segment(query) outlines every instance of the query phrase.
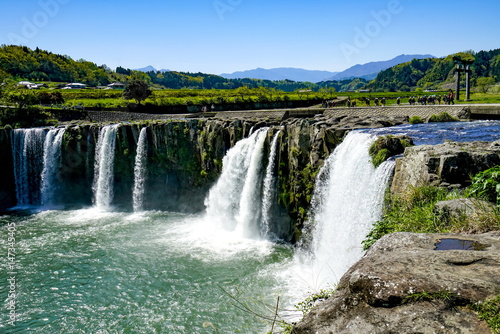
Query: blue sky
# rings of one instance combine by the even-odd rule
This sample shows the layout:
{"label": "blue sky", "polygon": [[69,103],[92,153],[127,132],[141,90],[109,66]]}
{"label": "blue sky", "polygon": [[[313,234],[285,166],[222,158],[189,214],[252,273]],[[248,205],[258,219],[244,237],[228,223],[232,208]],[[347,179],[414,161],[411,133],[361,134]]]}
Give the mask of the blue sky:
{"label": "blue sky", "polygon": [[158,69],[219,74],[256,68],[293,67],[315,70],[341,71],[353,65],[389,59],[401,54],[431,54],[439,57],[466,50],[480,51],[500,48],[500,26],[497,21],[500,14],[500,2],[496,0],[457,1],[443,0],[357,0],[352,1],[322,0],[152,0],[135,1],[125,0],[0,0],[0,44],[18,44],[35,47],[70,56],[74,59],[85,59],[101,65],[105,64],[114,69],[118,66],[137,68],[151,65]]}

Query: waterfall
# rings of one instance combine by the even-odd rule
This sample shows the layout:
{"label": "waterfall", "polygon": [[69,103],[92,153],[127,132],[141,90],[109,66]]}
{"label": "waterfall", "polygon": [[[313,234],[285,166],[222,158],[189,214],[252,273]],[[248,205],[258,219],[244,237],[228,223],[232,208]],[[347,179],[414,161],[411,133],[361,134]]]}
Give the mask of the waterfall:
{"label": "waterfall", "polygon": [[258,238],[260,234],[259,229],[259,221],[261,216],[262,166],[263,150],[268,128],[260,128],[249,137],[238,141],[234,147],[229,150],[223,160],[223,169],[218,181],[211,189],[205,201],[207,216],[221,228],[236,232],[243,237]]}
{"label": "waterfall", "polygon": [[43,169],[41,175],[41,202],[42,206],[53,206],[54,196],[57,190],[57,177],[61,167],[61,146],[65,130],[63,127],[58,129],[50,129],[45,138],[43,152]]}
{"label": "waterfall", "polygon": [[147,149],[148,144],[147,139],[147,129],[145,127],[141,129],[137,145],[137,149],[135,161],[134,172],[133,202],[133,208],[134,212],[137,212],[143,210],[144,187],[146,175]]}
{"label": "waterfall", "polygon": [[12,138],[11,142],[13,155],[14,172],[17,204],[18,207],[40,205],[40,177],[43,165],[43,155],[44,141],[46,133],[46,129],[38,128],[32,129],[16,129],[12,131]]}
{"label": "waterfall", "polygon": [[321,285],[326,283],[335,284],[351,265],[361,258],[363,252],[361,243],[369,232],[373,224],[381,217],[384,194],[386,187],[394,166],[394,161],[385,162],[375,170],[368,153],[369,146],[374,142],[376,136],[361,132],[353,131],[343,141],[326,161],[318,176],[312,202],[312,217],[306,224],[312,235],[311,249],[313,258],[306,261],[312,261],[313,279]]}
{"label": "waterfall", "polygon": [[259,227],[261,208],[262,174],[262,162],[264,145],[268,129],[267,128],[257,132],[254,150],[252,150],[249,162],[248,169],[244,184],[240,201],[240,209],[236,217],[237,225],[237,230],[239,234],[248,237],[256,237],[260,236]]}
{"label": "waterfall", "polygon": [[277,151],[278,141],[281,130],[279,130],[274,136],[271,145],[268,164],[266,170],[266,174],[264,180],[264,186],[262,202],[262,228],[261,232],[263,237],[268,238],[271,230],[271,222],[273,217],[273,213],[272,209],[276,199],[276,178],[274,173]]}
{"label": "waterfall", "polygon": [[117,130],[119,126],[119,124],[104,126],[100,131],[96,147],[95,156],[94,179],[93,189],[94,195],[94,204],[98,209],[108,210],[110,209],[113,196],[114,166],[114,160]]}

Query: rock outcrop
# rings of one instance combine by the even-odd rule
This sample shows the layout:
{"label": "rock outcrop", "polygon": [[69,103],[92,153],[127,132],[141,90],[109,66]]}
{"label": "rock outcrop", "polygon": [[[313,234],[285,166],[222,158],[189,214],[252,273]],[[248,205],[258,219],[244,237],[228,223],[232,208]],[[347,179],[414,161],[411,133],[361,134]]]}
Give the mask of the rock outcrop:
{"label": "rock outcrop", "polygon": [[391,187],[392,194],[400,194],[412,187],[418,187],[430,185],[450,188],[463,188],[469,185],[471,181],[470,177],[481,171],[488,169],[500,164],[500,141],[491,143],[489,142],[466,142],[462,143],[452,142],[448,142],[438,145],[424,145],[405,148],[404,157],[396,159],[396,165],[394,177]]}
{"label": "rock outcrop", "polygon": [[[363,258],[354,265],[341,279],[334,295],[316,307],[297,324],[292,333],[296,334],[311,333],[319,334],[326,333],[396,333],[400,334],[411,333],[491,333],[491,329],[466,305],[490,299],[498,295],[500,287],[500,232],[492,232],[480,235],[394,233],[385,236],[374,244]],[[447,241],[449,250],[437,250],[440,242]]]}

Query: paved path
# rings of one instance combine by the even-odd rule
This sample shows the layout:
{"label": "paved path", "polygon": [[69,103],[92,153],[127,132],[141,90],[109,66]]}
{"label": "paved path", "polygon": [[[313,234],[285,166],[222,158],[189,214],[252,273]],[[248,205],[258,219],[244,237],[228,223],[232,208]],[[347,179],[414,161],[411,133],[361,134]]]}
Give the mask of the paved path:
{"label": "paved path", "polygon": [[382,107],[378,106],[349,108],[345,107],[326,108],[308,108],[286,109],[263,110],[247,111],[230,111],[218,112],[214,115],[209,116],[221,119],[246,118],[268,118],[283,119],[297,117],[313,117],[318,114],[322,114],[329,117],[357,116],[362,117],[391,116],[405,116],[407,117],[418,116],[425,119],[431,116],[446,112],[455,117],[461,118],[482,119],[500,119],[500,104],[457,104],[453,105],[416,105],[412,106],[408,105]]}
{"label": "paved path", "polygon": [[425,120],[429,116],[446,112],[455,117],[477,119],[500,119],[500,104],[458,104],[454,105],[446,105],[408,106],[410,105],[379,107],[374,106],[368,107],[359,107],[351,108],[343,107],[327,108],[306,108],[259,110],[233,111],[212,112],[189,114],[179,114],[161,115],[141,113],[108,112],[90,111],[81,112],[73,111],[62,111],[57,113],[60,120],[69,120],[82,119],[93,121],[101,122],[166,119],[193,118],[241,119],[270,119],[281,120],[289,118],[310,118],[316,115],[323,115],[334,118],[349,116],[367,117],[386,116],[403,116],[407,117],[418,116]]}
{"label": "paved path", "polygon": [[407,106],[367,107],[343,108],[334,108],[325,110],[324,115],[331,117],[339,117],[349,115],[362,117],[387,116],[406,116],[410,117],[414,116],[418,116],[424,119],[432,115],[439,114],[443,112],[446,112],[453,116],[457,117],[469,107],[466,105],[441,105],[411,106]]}

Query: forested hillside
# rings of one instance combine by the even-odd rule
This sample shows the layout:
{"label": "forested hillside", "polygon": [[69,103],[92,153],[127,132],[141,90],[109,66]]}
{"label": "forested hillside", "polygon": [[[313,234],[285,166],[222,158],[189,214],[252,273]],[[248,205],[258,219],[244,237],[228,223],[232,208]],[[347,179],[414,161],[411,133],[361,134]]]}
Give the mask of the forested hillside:
{"label": "forested hillside", "polygon": [[[459,53],[442,58],[416,59],[390,68],[380,72],[375,79],[368,84],[367,88],[376,91],[409,91],[417,88],[428,89],[443,89],[448,84],[452,84],[456,81],[455,66],[453,59],[454,56],[466,60],[473,60],[471,67],[471,82],[474,86],[477,79],[483,77],[488,77],[492,78],[496,81],[500,79],[500,49],[488,51],[472,52],[473,51]],[[462,84],[465,85],[465,76],[462,76]]]}
{"label": "forested hillside", "polygon": [[152,71],[144,73],[120,67],[113,71],[105,65],[99,66],[89,61],[83,60],[73,60],[70,56],[60,55],[38,49],[32,50],[27,47],[1,45],[0,50],[0,78],[10,76],[17,80],[25,80],[39,82],[80,82],[93,87],[106,85],[112,82],[119,81],[127,82],[132,77],[138,77],[159,88],[179,89],[183,88],[202,89],[233,89],[245,86],[252,88],[262,87],[279,89],[285,91],[293,91],[299,89],[314,89],[316,84],[304,82],[296,82],[289,80],[274,81],[253,79],[226,79],[220,76],[210,74],[177,72],[173,71],[166,72]]}
{"label": "forested hillside", "polygon": [[1,45],[0,50],[0,69],[12,76],[19,79],[34,81],[75,82],[83,82],[90,85],[104,85],[110,83],[113,79],[113,72],[104,66],[97,66],[96,64],[83,60],[75,61],[68,56],[59,55],[46,51],[38,49],[32,50],[26,47]]}

